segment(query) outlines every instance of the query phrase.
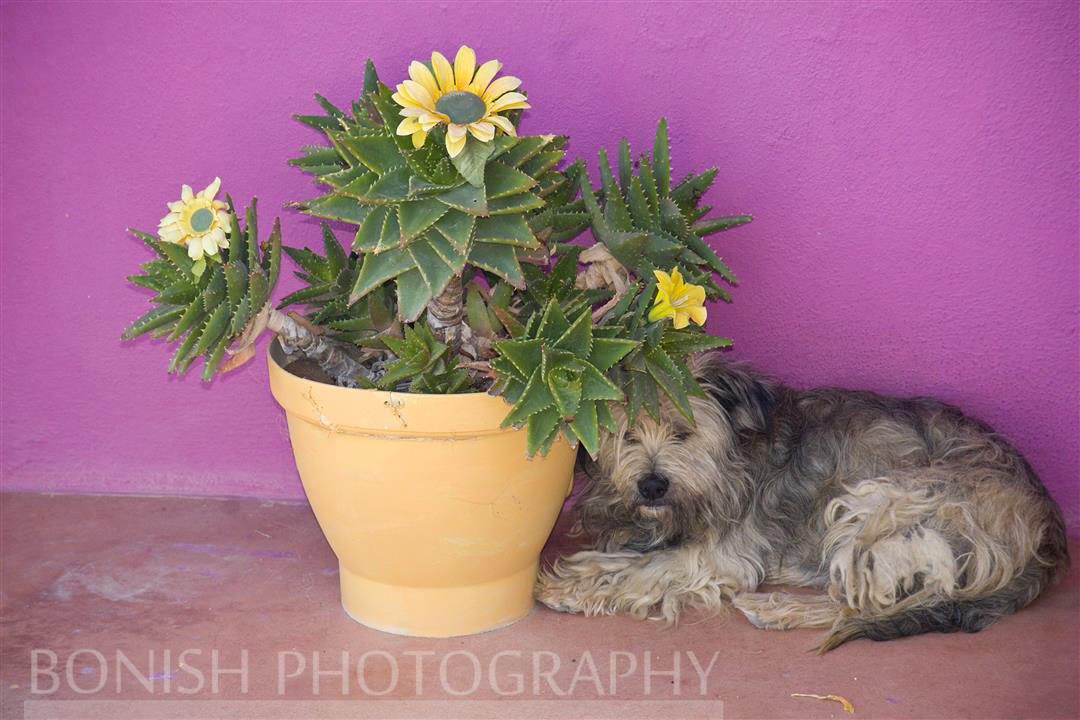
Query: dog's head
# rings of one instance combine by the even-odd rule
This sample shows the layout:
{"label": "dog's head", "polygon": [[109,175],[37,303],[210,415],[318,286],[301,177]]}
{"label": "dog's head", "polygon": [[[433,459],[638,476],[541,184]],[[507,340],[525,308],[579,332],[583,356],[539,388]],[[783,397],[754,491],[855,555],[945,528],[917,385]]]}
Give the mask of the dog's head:
{"label": "dog's head", "polygon": [[691,399],[694,421],[690,422],[669,403],[663,403],[657,419],[642,411],[632,428],[623,416],[618,416],[618,431],[602,437],[597,474],[591,491],[579,506],[579,519],[583,529],[596,537],[598,544],[608,550],[619,547],[647,550],[670,545],[740,520],[748,504],[749,480],[746,470],[745,445],[757,436],[769,433],[773,394],[767,382],[713,353],[694,358],[691,367],[707,396]]}

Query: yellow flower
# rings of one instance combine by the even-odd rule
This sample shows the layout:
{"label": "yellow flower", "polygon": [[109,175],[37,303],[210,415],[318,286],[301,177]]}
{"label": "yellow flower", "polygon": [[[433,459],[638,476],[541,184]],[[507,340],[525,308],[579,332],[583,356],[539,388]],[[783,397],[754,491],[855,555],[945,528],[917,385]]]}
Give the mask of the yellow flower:
{"label": "yellow flower", "polygon": [[476,56],[472,49],[464,45],[458,51],[453,65],[438,51],[432,53],[430,66],[414,60],[407,69],[411,78],[397,85],[392,99],[404,108],[399,112],[404,118],[396,129],[397,135],[411,135],[414,147],[422,147],[429,132],[441,122],[447,125],[445,144],[450,158],[456,157],[464,149],[468,133],[482,143],[493,139],[496,128],[511,136],[517,136],[513,124],[498,112],[531,107],[522,93],[514,91],[522,84],[519,78],[509,76],[493,79],[503,66],[496,60],[489,60],[476,69]]}
{"label": "yellow flower", "polygon": [[230,218],[223,201],[214,200],[220,186],[220,178],[215,178],[212,183],[196,195],[188,185],[183,185],[179,201],[166,203],[170,212],[159,223],[158,234],[163,241],[186,245],[189,255],[200,267],[205,267],[204,257],[218,256],[219,250],[227,247]]}
{"label": "yellow flower", "polygon": [[685,328],[691,320],[700,326],[705,324],[707,312],[703,304],[705,299],[705,289],[701,286],[685,283],[678,268],[673,268],[670,274],[655,269],[654,274],[657,280],[657,296],[648,318],[651,323],[666,318],[671,318],[675,329]]}

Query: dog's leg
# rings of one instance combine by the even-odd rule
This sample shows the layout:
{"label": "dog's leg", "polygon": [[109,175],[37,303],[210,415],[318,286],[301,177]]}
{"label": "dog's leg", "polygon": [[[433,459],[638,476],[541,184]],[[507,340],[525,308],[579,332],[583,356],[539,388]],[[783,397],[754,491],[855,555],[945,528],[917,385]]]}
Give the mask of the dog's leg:
{"label": "dog's leg", "polygon": [[734,606],[743,613],[752,624],[761,629],[782,630],[797,628],[830,628],[842,615],[846,608],[826,595],[796,595],[779,592],[772,593],[741,593],[735,596],[733,602]]}
{"label": "dog's leg", "polygon": [[940,501],[921,488],[910,489],[899,485],[866,480],[851,492],[836,499],[830,505],[825,545],[830,575],[828,590],[833,599],[856,611],[881,613],[912,595],[946,597],[952,595],[957,585],[958,565],[953,550],[943,533],[925,526],[934,516]]}
{"label": "dog's leg", "polygon": [[683,609],[695,608],[718,613],[739,590],[752,590],[760,579],[750,565],[724,561],[711,546],[687,545],[648,553],[583,551],[557,561],[550,570],[541,573],[537,586],[537,599],[554,610],[592,615],[625,613],[641,619],[653,614],[673,624]]}
{"label": "dog's leg", "polygon": [[832,501],[827,511],[823,561],[830,568],[828,595],[848,608],[818,648],[822,652],[858,636],[881,640],[932,631],[976,631],[1029,603],[1049,581],[1064,556],[1063,544],[1055,539],[1044,506],[1031,502],[1030,490],[1003,471],[996,474],[986,467],[940,466],[889,479],[864,481]]}

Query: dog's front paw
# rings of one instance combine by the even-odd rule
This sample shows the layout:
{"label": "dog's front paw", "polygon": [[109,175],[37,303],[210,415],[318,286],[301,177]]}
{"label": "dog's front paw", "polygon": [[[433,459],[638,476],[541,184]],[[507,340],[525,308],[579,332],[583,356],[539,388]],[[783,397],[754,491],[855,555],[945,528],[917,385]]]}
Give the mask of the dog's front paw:
{"label": "dog's front paw", "polygon": [[630,586],[634,568],[641,562],[641,555],[634,553],[604,553],[593,551],[582,551],[568,557],[557,560],[551,569],[541,572],[537,580],[536,598],[548,607],[561,612],[582,613],[591,616],[616,614],[622,612],[629,612],[643,617],[652,603],[639,603],[637,598],[624,592]]}
{"label": "dog's front paw", "polygon": [[750,623],[758,629],[771,629],[771,626],[755,612],[740,607],[738,608]]}
{"label": "dog's front paw", "polygon": [[537,600],[552,610],[568,613],[579,613],[584,610],[580,605],[580,598],[575,596],[574,582],[565,578],[561,578],[548,571],[541,571],[537,579],[535,594]]}

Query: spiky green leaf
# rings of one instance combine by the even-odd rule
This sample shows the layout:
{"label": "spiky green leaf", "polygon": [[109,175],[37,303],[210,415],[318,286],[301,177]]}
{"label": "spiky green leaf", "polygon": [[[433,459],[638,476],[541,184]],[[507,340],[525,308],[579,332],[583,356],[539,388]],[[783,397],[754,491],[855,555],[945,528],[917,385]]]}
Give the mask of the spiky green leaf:
{"label": "spiky green leaf", "polygon": [[132,339],[140,335],[178,320],[185,311],[185,305],[159,305],[146,312],[132,323],[123,333],[122,338],[127,339]]}

